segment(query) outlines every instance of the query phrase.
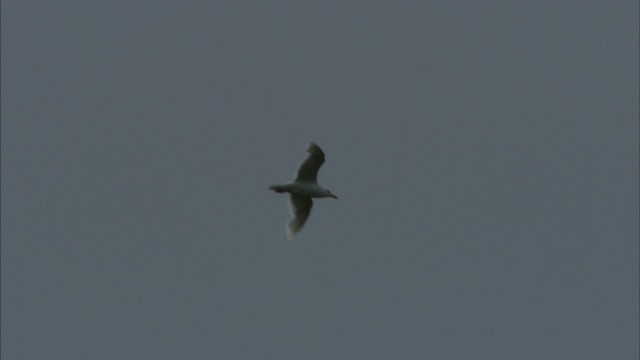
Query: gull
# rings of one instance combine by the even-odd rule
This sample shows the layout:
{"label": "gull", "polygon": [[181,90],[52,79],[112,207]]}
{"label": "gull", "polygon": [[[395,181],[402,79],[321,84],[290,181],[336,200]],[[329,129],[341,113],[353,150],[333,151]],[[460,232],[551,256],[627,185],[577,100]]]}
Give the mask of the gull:
{"label": "gull", "polygon": [[287,235],[290,240],[302,227],[309,216],[313,203],[312,198],[321,198],[328,197],[338,199],[333,193],[317,184],[317,176],[319,169],[325,160],[325,154],[317,144],[311,141],[306,150],[309,154],[307,158],[301,163],[297,171],[294,182],[280,185],[272,185],[268,188],[278,193],[289,192],[289,208],[293,218],[287,225]]}

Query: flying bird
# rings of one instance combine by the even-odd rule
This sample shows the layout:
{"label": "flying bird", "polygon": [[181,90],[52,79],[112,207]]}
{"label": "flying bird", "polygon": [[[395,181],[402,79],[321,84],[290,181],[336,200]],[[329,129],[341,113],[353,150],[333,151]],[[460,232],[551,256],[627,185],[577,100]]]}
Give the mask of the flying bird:
{"label": "flying bird", "polygon": [[279,193],[289,192],[289,208],[293,218],[287,225],[287,235],[289,239],[299,232],[309,216],[313,203],[312,198],[321,198],[328,197],[338,199],[333,193],[317,184],[317,176],[319,169],[325,161],[325,155],[321,148],[312,141],[305,150],[309,153],[307,158],[301,163],[297,171],[294,182],[286,184],[269,186],[269,189]]}

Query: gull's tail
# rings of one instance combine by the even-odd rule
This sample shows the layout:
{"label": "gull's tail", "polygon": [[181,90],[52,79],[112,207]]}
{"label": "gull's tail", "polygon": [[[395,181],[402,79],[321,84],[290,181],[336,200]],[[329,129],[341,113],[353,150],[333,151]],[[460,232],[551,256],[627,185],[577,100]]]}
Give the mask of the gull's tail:
{"label": "gull's tail", "polygon": [[269,190],[276,191],[274,192],[280,193],[284,193],[285,191],[285,187],[282,185],[271,185],[270,187],[269,185]]}

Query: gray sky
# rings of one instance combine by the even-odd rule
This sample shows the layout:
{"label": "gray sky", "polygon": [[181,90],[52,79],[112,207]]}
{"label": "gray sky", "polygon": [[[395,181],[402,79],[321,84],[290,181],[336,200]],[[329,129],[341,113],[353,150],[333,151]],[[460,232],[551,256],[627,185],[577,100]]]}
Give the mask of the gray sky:
{"label": "gray sky", "polygon": [[[238,1],[21,1],[2,1],[2,359],[638,359],[638,1],[630,1]],[[318,180],[341,198],[317,200],[308,223],[294,241],[286,240],[287,197],[267,191],[268,185],[290,180],[310,140],[316,141],[328,155]]]}

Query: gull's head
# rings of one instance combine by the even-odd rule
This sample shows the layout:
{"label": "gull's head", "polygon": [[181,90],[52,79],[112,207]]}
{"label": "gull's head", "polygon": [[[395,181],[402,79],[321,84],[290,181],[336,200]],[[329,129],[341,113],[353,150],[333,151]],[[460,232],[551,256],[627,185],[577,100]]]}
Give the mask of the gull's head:
{"label": "gull's head", "polygon": [[329,197],[333,198],[337,200],[338,198],[337,196],[332,193],[328,190],[326,190],[326,196]]}

